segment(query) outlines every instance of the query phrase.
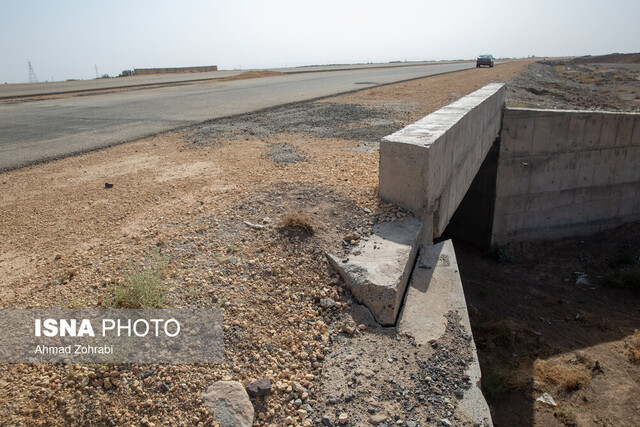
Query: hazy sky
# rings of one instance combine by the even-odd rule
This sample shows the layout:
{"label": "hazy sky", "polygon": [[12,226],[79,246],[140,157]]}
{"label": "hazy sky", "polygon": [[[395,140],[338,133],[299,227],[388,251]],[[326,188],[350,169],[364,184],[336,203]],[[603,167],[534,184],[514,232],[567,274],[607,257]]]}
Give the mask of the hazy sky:
{"label": "hazy sky", "polygon": [[39,81],[94,78],[96,65],[100,74],[118,75],[122,70],[137,67],[156,67],[218,65],[220,69],[284,67],[296,65],[471,58],[483,53],[490,53],[497,57],[550,56],[640,52],[640,0],[365,0],[179,0],[0,0],[0,82],[18,83],[28,81],[27,60],[31,61]]}

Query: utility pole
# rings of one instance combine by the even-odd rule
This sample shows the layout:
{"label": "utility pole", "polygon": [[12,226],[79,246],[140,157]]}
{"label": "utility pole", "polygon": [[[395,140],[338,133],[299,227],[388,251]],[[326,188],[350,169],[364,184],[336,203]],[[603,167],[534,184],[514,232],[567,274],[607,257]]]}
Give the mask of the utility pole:
{"label": "utility pole", "polygon": [[29,83],[35,83],[39,82],[31,63],[29,59],[28,62],[28,79]]}

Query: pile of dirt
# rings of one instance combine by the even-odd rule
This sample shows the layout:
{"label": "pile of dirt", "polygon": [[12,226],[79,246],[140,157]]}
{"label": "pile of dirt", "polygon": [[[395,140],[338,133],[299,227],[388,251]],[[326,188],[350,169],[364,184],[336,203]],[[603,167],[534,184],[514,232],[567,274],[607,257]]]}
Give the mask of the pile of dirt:
{"label": "pile of dirt", "polygon": [[252,70],[254,71],[249,71],[233,76],[220,79],[220,81],[230,81],[237,80],[258,78],[265,77],[269,77],[282,75],[282,73],[280,72],[268,70]]}
{"label": "pile of dirt", "polygon": [[296,151],[295,149],[288,144],[284,143],[278,143],[270,145],[270,151],[268,157],[274,161],[280,163],[295,163],[303,160],[304,156]]}
{"label": "pile of dirt", "polygon": [[597,56],[592,56],[588,55],[572,59],[569,63],[574,64],[583,64],[604,63],[627,64],[636,64],[640,63],[640,53],[630,53],[626,54],[616,53],[612,53],[614,54],[609,54]]}

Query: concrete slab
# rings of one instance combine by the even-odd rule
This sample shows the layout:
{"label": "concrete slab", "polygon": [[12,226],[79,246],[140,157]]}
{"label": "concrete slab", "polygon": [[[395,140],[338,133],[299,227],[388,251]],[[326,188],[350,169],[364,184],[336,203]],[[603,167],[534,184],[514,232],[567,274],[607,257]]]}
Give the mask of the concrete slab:
{"label": "concrete slab", "polygon": [[395,324],[405,291],[414,263],[417,252],[417,244],[421,226],[420,222],[413,218],[407,218],[401,221],[381,223],[374,226],[373,233],[369,238],[363,238],[348,258],[342,258],[327,254],[329,261],[342,277],[356,299],[370,309],[377,322],[386,326]]}
{"label": "concrete slab", "polygon": [[425,247],[411,278],[397,327],[399,333],[405,333],[414,337],[416,342],[426,346],[433,340],[440,340],[445,333],[448,320],[445,316],[451,311],[457,312],[464,337],[470,338],[472,358],[466,373],[470,378],[472,386],[466,391],[458,406],[473,422],[483,425],[492,425],[490,410],[480,388],[481,373],[476,348],[471,329],[465,298],[454,249],[451,239],[437,244]]}

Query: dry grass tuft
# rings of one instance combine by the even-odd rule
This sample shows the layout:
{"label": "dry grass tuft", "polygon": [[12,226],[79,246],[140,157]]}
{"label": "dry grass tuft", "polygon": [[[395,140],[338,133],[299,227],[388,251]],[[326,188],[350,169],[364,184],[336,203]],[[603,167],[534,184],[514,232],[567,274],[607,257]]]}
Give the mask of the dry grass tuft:
{"label": "dry grass tuft", "polygon": [[288,214],[283,217],[281,222],[283,228],[289,229],[293,231],[299,231],[303,233],[308,236],[314,236],[314,229],[309,219],[305,215],[300,213],[294,214]]}
{"label": "dry grass tuft", "polygon": [[161,307],[164,302],[167,290],[162,281],[166,265],[166,261],[162,260],[155,260],[152,265],[147,268],[131,265],[123,282],[114,287],[113,292],[113,305],[118,308],[141,309],[151,309]]}
{"label": "dry grass tuft", "polygon": [[640,330],[635,330],[633,334],[627,344],[629,349],[628,356],[631,362],[636,363],[640,363]]}
{"label": "dry grass tuft", "polygon": [[591,377],[588,368],[584,365],[569,365],[560,361],[550,361],[537,359],[534,363],[533,367],[534,377],[537,381],[543,385],[553,385],[557,386],[559,390],[566,393],[577,390],[587,384]]}

